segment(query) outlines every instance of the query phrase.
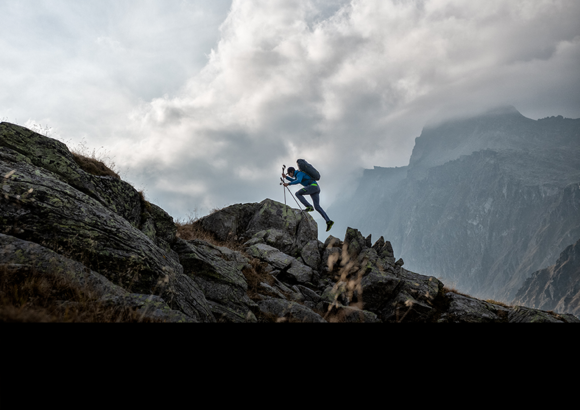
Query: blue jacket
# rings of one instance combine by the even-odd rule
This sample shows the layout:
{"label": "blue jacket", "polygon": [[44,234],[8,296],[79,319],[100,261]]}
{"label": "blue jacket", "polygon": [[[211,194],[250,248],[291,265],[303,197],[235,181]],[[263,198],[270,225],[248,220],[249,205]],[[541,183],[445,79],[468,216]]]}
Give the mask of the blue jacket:
{"label": "blue jacket", "polygon": [[296,176],[293,178],[289,176],[286,175],[286,179],[290,181],[289,185],[294,185],[299,183],[303,185],[304,186],[308,186],[316,182],[317,181],[313,179],[302,171],[295,171],[294,175]]}

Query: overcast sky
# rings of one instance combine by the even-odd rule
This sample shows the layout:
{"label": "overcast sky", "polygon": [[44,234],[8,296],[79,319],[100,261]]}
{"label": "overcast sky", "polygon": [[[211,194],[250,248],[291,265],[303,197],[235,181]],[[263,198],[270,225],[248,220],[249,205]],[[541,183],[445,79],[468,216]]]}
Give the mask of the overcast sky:
{"label": "overcast sky", "polygon": [[[49,135],[77,147],[108,151],[124,179],[145,190],[146,197],[177,219],[237,203],[259,202],[268,197],[281,202],[285,199],[279,181],[282,165],[295,166],[295,159],[305,158],[321,172],[321,205],[327,209],[336,197],[354,191],[353,179],[362,168],[407,166],[414,143],[426,122],[507,104],[513,105],[525,116],[536,119],[554,115],[580,118],[580,1],[576,0],[196,0],[0,0],[0,120],[51,129]],[[313,213],[320,226],[323,219]],[[296,205],[288,194],[287,203]]]}

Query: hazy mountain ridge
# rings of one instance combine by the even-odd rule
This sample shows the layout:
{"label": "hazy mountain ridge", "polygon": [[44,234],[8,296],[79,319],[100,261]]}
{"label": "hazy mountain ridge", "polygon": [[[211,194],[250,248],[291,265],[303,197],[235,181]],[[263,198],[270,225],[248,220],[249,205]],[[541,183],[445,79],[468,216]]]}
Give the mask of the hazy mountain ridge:
{"label": "hazy mountain ridge", "polygon": [[567,247],[561,254],[555,264],[546,268],[533,273],[525,282],[518,292],[515,299],[519,303],[532,307],[541,309],[561,311],[566,311],[579,316],[580,310],[580,240],[574,244]]}
{"label": "hazy mountain ridge", "polygon": [[406,176],[394,183],[385,170],[366,170],[353,197],[329,208],[341,230],[342,224],[359,227],[363,233],[389,236],[395,250],[412,269],[453,282],[460,288],[479,297],[492,297],[498,300],[511,301],[526,278],[534,271],[553,264],[562,250],[580,237],[580,160],[580,121],[555,117],[536,121],[526,118],[510,107],[476,117],[448,122],[435,127],[426,127],[416,142]]}

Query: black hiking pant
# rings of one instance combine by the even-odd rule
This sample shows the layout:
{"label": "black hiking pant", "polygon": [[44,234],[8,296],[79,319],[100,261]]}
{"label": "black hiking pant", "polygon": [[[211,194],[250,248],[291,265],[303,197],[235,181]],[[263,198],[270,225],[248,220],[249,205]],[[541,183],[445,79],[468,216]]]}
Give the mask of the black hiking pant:
{"label": "black hiking pant", "polygon": [[320,207],[319,202],[320,187],[316,184],[313,184],[303,188],[296,192],[296,196],[301,203],[307,207],[311,207],[307,200],[302,196],[306,195],[310,195],[312,199],[314,204],[314,208],[322,215],[326,222],[331,221],[327,215],[324,210]]}

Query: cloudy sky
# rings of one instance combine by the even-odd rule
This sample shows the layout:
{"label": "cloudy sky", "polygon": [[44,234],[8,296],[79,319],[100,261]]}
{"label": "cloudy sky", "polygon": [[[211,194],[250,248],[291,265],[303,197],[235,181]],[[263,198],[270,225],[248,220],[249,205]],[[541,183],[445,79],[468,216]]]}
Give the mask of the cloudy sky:
{"label": "cloudy sky", "polygon": [[554,115],[580,118],[580,2],[576,0],[91,0],[0,0],[0,120],[36,127],[78,149],[94,150],[113,159],[122,178],[145,190],[146,197],[178,219],[236,203],[259,202],[268,197],[283,202],[284,196],[279,181],[282,165],[294,166],[297,158],[308,159],[321,173],[321,205],[327,209],[336,198],[354,191],[353,180],[363,167],[407,165],[415,140],[427,122],[507,104],[513,105],[525,116],[536,119]]}

